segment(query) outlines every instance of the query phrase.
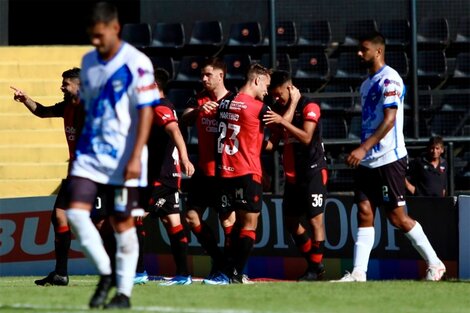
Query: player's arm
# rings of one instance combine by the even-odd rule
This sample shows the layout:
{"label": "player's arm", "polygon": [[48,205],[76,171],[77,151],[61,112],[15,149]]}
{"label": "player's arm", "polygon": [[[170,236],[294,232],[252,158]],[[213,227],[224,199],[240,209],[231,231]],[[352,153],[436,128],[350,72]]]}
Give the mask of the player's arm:
{"label": "player's arm", "polygon": [[139,120],[136,139],[132,153],[125,170],[124,176],[126,181],[132,179],[139,178],[141,173],[141,159],[142,151],[148,140],[153,118],[153,110],[151,106],[144,106],[139,111]]}
{"label": "player's arm", "polygon": [[183,172],[186,176],[192,176],[194,172],[194,165],[190,162],[185,143],[177,122],[171,122],[166,124],[164,130],[168,134],[175,144],[176,148],[178,149],[181,167]]}
{"label": "player's arm", "polygon": [[405,182],[406,188],[410,193],[410,194],[414,195],[416,190],[415,186],[407,179],[409,178],[405,178]]}
{"label": "player's arm", "polygon": [[33,100],[23,91],[15,87],[11,86],[9,87],[15,91],[14,96],[14,100],[22,103],[35,115],[42,118],[55,117],[56,117],[55,111],[53,107],[54,106],[48,107],[44,106],[41,104]]}
{"label": "player's arm", "polygon": [[370,149],[380,142],[381,139],[393,128],[395,121],[396,117],[397,109],[396,107],[389,107],[384,109],[384,119],[373,134],[362,143],[359,147],[354,150],[347,156],[345,163],[353,167],[357,167],[366,154]]}
{"label": "player's arm", "polygon": [[[214,101],[209,101],[200,106],[199,106],[193,104],[193,105],[189,107],[184,110],[181,118],[184,123],[194,123],[196,119],[200,112],[204,112],[208,113],[217,109],[218,107],[218,103]],[[196,100],[189,100],[188,103],[195,101]]]}

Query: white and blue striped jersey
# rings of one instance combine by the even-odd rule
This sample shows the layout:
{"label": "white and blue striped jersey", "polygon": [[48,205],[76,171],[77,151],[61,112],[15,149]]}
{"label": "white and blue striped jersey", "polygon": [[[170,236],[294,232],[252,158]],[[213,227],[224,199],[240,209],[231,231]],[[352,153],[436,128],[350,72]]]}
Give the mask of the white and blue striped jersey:
{"label": "white and blue striped jersey", "polygon": [[362,104],[362,123],[361,142],[363,142],[373,134],[384,119],[384,109],[394,107],[397,109],[395,123],[392,129],[381,139],[379,143],[369,150],[360,164],[371,168],[375,168],[396,161],[408,155],[405,145],[403,130],[404,114],[404,97],[406,89],[400,76],[396,71],[389,66],[385,65],[377,72],[364,81],[361,86],[360,92]]}
{"label": "white and blue striped jersey", "polygon": [[85,124],[78,142],[76,152],[76,159],[73,164],[71,175],[87,178],[98,183],[134,187],[147,186],[147,161],[148,153],[146,147],[142,153],[142,170],[140,179],[124,181],[124,171],[133,150],[136,139],[139,119],[138,110],[146,106],[153,106],[159,103],[159,93],[154,80],[153,65],[147,56],[126,42],[122,42],[120,49],[112,59],[104,62],[95,49],[83,57],[81,67],[81,84],[80,95],[85,106],[86,113]]}

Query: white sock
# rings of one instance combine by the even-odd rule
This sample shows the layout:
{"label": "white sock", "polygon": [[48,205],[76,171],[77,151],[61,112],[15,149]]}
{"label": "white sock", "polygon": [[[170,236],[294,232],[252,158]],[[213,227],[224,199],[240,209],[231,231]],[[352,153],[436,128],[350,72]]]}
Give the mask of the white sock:
{"label": "white sock", "polygon": [[404,234],[411,242],[413,246],[423,258],[427,263],[429,265],[438,265],[441,261],[437,256],[435,252],[423,230],[420,224],[416,221],[415,226],[408,232]]}
{"label": "white sock", "polygon": [[357,239],[355,243],[354,250],[354,265],[353,272],[358,270],[366,274],[368,268],[368,264],[371,251],[373,247],[375,236],[375,231],[374,227],[359,227],[357,233]]}
{"label": "white sock", "polygon": [[139,245],[135,227],[134,227],[121,233],[115,233],[116,243],[117,241],[116,264],[117,292],[125,295],[129,297],[131,296],[136,269],[139,253]]}
{"label": "white sock", "polygon": [[78,238],[84,253],[95,265],[100,275],[110,275],[112,272],[110,259],[103,246],[101,236],[90,218],[90,213],[86,210],[72,208],[67,210],[67,218],[71,226],[74,233]]}

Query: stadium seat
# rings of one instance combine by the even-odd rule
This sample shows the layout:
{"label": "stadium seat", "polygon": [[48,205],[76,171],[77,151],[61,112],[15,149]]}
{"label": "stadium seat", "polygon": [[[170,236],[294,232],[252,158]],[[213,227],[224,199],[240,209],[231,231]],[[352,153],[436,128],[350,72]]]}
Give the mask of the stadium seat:
{"label": "stadium seat", "polygon": [[417,72],[419,84],[425,84],[430,85],[433,89],[437,87],[442,84],[446,80],[447,76],[447,60],[443,51],[439,50],[428,50],[423,51],[418,51]]}
{"label": "stadium seat", "polygon": [[382,34],[385,38],[387,48],[398,49],[403,50],[409,45],[410,41],[410,24],[408,19],[392,19],[381,22],[379,29]]}
{"label": "stadium seat", "polygon": [[[292,62],[289,54],[287,53],[277,53],[276,56],[276,68],[280,70],[284,70],[289,72],[290,74],[292,71]],[[260,62],[262,65],[268,68],[271,68],[270,59],[270,54],[268,53],[264,53],[261,57]]]}
{"label": "stadium seat", "polygon": [[[327,111],[337,111],[344,112],[353,109],[354,99],[353,89],[351,86],[343,84],[328,84],[322,91],[319,95],[325,94],[325,96],[332,96],[334,97],[324,97],[320,98],[320,109]],[[335,96],[334,96],[333,93],[341,93]]]}
{"label": "stadium seat", "polygon": [[406,81],[408,77],[409,71],[409,67],[408,58],[406,52],[402,51],[387,51],[385,55],[385,61],[387,65],[388,65],[397,71],[404,81]]}
{"label": "stadium seat", "polygon": [[170,80],[174,78],[175,72],[175,66],[173,58],[169,56],[149,56],[150,60],[151,60],[154,67],[155,68],[162,68],[166,70],[169,74],[169,76]]}
{"label": "stadium seat", "polygon": [[[296,45],[297,41],[297,31],[295,22],[291,20],[285,20],[281,21],[276,21],[276,45],[279,47],[290,47]],[[270,28],[271,27],[267,26],[265,32],[264,41],[264,45],[269,45]]]}
{"label": "stadium seat", "polygon": [[313,50],[324,50],[328,48],[332,43],[332,35],[330,23],[328,20],[307,20],[300,23],[299,31],[298,40],[297,44],[301,50],[301,51],[305,52]]}
{"label": "stadium seat", "polygon": [[201,82],[200,78],[201,72],[201,67],[204,63],[207,57],[201,56],[192,56],[184,55],[181,59],[177,68],[178,68],[176,73],[175,80],[169,83],[169,87],[179,87],[177,88],[189,87],[197,90],[201,90]]}
{"label": "stadium seat", "polygon": [[234,90],[234,88],[240,88],[243,84],[245,80],[246,75],[246,71],[247,71],[251,64],[251,59],[250,55],[246,54],[227,54],[222,57],[224,61],[227,66],[227,71],[226,75],[225,80],[227,86],[230,90]]}
{"label": "stadium seat", "polygon": [[322,137],[325,139],[344,139],[348,138],[348,133],[347,124],[345,120],[341,117],[321,117],[322,133]]}
{"label": "stadium seat", "polygon": [[350,121],[350,124],[348,128],[348,138],[351,139],[360,139],[361,137],[362,121],[362,117],[360,116],[353,116]]}
{"label": "stadium seat", "polygon": [[151,47],[170,48],[182,48],[185,44],[185,33],[184,28],[182,23],[164,22],[159,23],[155,24],[152,30],[152,40],[150,45]]}
{"label": "stadium seat", "polygon": [[420,47],[423,49],[432,49],[436,48],[443,49],[449,45],[450,41],[450,36],[448,20],[442,17],[431,17],[422,19],[418,25],[417,38],[419,48]]}
{"label": "stadium seat", "polygon": [[295,84],[303,87],[307,87],[312,90],[317,89],[327,82],[330,78],[330,68],[329,61],[327,55],[323,52],[312,52],[310,53],[301,53],[298,58],[295,67],[296,69],[293,77]]}
{"label": "stadium seat", "polygon": [[462,116],[459,112],[449,111],[450,112],[443,111],[439,111],[434,114],[429,123],[430,131],[432,136],[439,135],[444,137],[451,136],[461,136],[463,133],[464,124],[462,124]]}
{"label": "stadium seat", "polygon": [[188,104],[188,100],[196,95],[196,93],[194,89],[188,88],[170,88],[166,93],[166,98],[168,98],[173,104],[177,113],[180,114],[187,108]]}
{"label": "stadium seat", "polygon": [[360,60],[356,52],[341,52],[338,57],[336,71],[333,78],[337,81],[347,81],[351,86],[355,87],[361,84],[363,80],[368,76],[367,72],[360,64]]}
{"label": "stadium seat", "polygon": [[121,37],[123,40],[138,48],[144,48],[149,46],[152,38],[150,25],[147,23],[127,23],[122,26]]}
{"label": "stadium seat", "polygon": [[455,68],[452,75],[451,79],[451,83],[453,84],[457,84],[466,86],[470,89],[470,52],[462,52],[457,55],[455,64]]}
{"label": "stadium seat", "polygon": [[262,43],[262,34],[260,22],[256,22],[236,22],[231,24],[228,38],[225,46],[255,47]]}
{"label": "stadium seat", "polygon": [[203,21],[199,20],[194,22],[193,25],[190,38],[188,44],[192,46],[221,46],[223,43],[223,34],[222,25],[220,21]]}
{"label": "stadium seat", "polygon": [[[449,85],[442,91],[448,91],[453,93],[443,95],[442,101],[440,107],[442,111],[450,111],[459,112],[463,114],[470,112],[470,89],[469,85]],[[460,92],[458,91],[461,89],[465,89]]]}
{"label": "stadium seat", "polygon": [[358,45],[358,39],[363,35],[372,31],[377,31],[378,27],[376,21],[373,19],[362,19],[364,20],[359,20],[347,21],[345,31],[345,36],[343,41],[340,47],[351,47],[352,49],[356,49]]}

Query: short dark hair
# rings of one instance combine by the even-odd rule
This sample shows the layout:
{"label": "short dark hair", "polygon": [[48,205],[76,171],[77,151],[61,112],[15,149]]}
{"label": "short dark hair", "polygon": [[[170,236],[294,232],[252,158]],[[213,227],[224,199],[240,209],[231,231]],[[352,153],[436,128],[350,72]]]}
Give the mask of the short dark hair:
{"label": "short dark hair", "polygon": [[118,10],[116,6],[110,3],[106,2],[97,2],[93,7],[90,14],[88,22],[88,26],[93,26],[99,23],[103,23],[107,24],[114,20],[119,20]]}
{"label": "short dark hair", "polygon": [[167,85],[170,78],[168,71],[162,68],[156,68],[155,71],[154,75],[156,83],[160,90],[166,90]]}
{"label": "short dark hair", "polygon": [[271,81],[270,83],[269,90],[271,90],[280,86],[281,86],[287,82],[291,81],[292,79],[291,75],[288,71],[280,70],[276,70],[272,72],[271,77]]}
{"label": "short dark hair", "polygon": [[442,137],[438,135],[430,137],[428,143],[428,147],[430,147],[436,145],[440,145],[444,147],[444,142]]}
{"label": "short dark hair", "polygon": [[203,68],[207,66],[211,66],[214,68],[222,70],[225,78],[225,76],[227,72],[227,66],[225,62],[221,58],[217,57],[211,57],[207,59],[206,59],[202,67]]}
{"label": "short dark hair", "polygon": [[369,41],[375,44],[379,44],[385,46],[385,37],[379,32],[374,30],[370,32],[362,34],[359,38],[359,42]]}
{"label": "short dark hair", "polygon": [[246,79],[247,81],[254,78],[255,75],[263,75],[270,76],[272,72],[270,69],[268,69],[260,64],[259,63],[255,63],[251,65],[250,66],[246,74]]}
{"label": "short dark hair", "polygon": [[81,69],[77,67],[74,67],[74,68],[67,70],[62,73],[62,78],[67,79],[79,79],[80,77],[80,73]]}

